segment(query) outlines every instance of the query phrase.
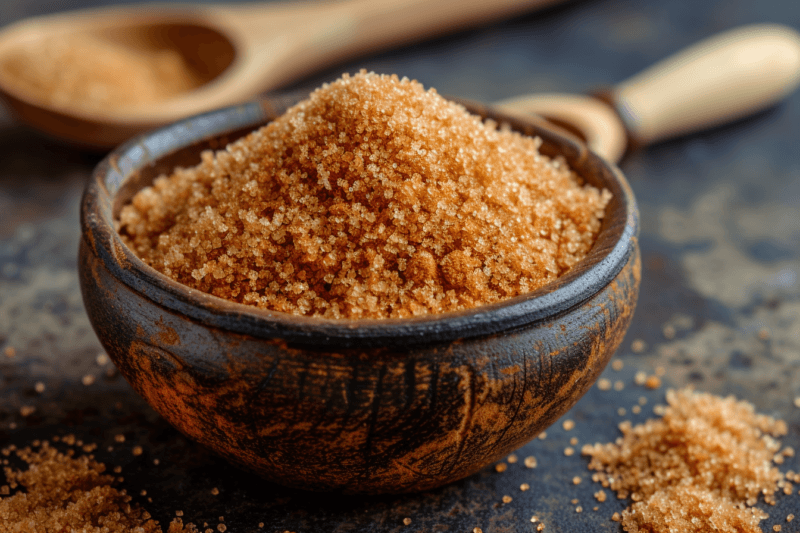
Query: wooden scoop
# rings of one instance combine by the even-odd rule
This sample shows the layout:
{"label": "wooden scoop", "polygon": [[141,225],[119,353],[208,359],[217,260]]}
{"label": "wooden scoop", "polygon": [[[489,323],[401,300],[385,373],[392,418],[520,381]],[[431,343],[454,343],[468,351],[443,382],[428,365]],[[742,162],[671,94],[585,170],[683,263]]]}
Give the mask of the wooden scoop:
{"label": "wooden scoop", "polygon": [[[506,17],[561,2],[557,0],[343,0],[335,2],[318,2],[191,6],[169,5],[91,9],[28,19],[12,25],[0,32],[0,60],[21,44],[33,43],[38,39],[74,35],[90,35],[112,40],[121,45],[160,51],[167,49],[179,52],[199,80],[198,87],[171,98],[137,106],[120,105],[104,109],[90,109],[65,102],[54,103],[42,99],[0,68],[0,91],[19,120],[57,137],[83,145],[102,148],[112,147],[135,134],[194,114],[248,100],[260,93],[347,58]],[[126,83],[124,71],[118,83]]]}
{"label": "wooden scoop", "polygon": [[595,152],[613,162],[618,162],[629,147],[645,145],[738,119],[773,105],[796,89],[800,81],[800,34],[785,25],[758,24],[735,28],[702,41],[660,62],[609,90],[599,92],[597,97],[559,94],[539,94],[522,96],[497,102],[496,106],[507,112],[517,114],[531,113],[539,115],[580,135]]}

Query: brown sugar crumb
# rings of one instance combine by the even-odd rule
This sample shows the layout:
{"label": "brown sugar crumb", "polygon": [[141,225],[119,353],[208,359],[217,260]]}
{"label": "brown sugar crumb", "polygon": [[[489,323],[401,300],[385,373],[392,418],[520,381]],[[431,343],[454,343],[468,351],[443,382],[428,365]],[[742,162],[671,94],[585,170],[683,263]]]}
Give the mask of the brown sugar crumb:
{"label": "brown sugar crumb", "polygon": [[572,480],[573,485],[578,485],[580,484],[582,480],[580,476],[574,476]]}
{"label": "brown sugar crumb", "polygon": [[3,54],[0,71],[7,84],[11,84],[20,92],[32,95],[48,104],[60,107],[67,106],[95,110],[111,110],[121,104],[134,105],[166,99],[199,86],[201,82],[178,50],[128,45],[116,38],[76,32],[66,36],[48,37],[25,41]]}
{"label": "brown sugar crumb", "polygon": [[790,515],[787,515],[786,520],[787,522],[791,522],[796,517],[792,514],[788,514]]}
{"label": "brown sugar crumb", "polygon": [[612,385],[611,381],[605,378],[602,378],[598,380],[597,385],[600,390],[605,391],[611,390],[612,386]]}
{"label": "brown sugar crumb", "polygon": [[536,527],[537,531],[543,531],[545,529],[545,525],[543,523],[539,523]]}
{"label": "brown sugar crumb", "polygon": [[782,526],[780,525],[774,525],[772,529],[776,532],[780,532],[782,530]]}
{"label": "brown sugar crumb", "polygon": [[637,371],[634,377],[634,383],[638,385],[644,385],[647,380],[648,377],[646,372],[642,371]]}
{"label": "brown sugar crumb", "polygon": [[20,409],[20,414],[22,417],[26,417],[31,415],[36,411],[36,407],[34,406],[22,406]]}
{"label": "brown sugar crumb", "polygon": [[509,466],[505,463],[496,463],[495,468],[496,472],[501,473],[506,471],[508,467]]}
{"label": "brown sugar crumb", "polygon": [[614,443],[584,446],[583,453],[592,457],[588,468],[598,471],[596,478],[622,498],[630,498],[634,502],[619,516],[616,512],[612,520],[621,521],[625,531],[692,533],[711,531],[736,533],[760,532],[759,523],[767,515],[754,506],[761,496],[766,503],[774,504],[776,491],[788,484],[782,473],[770,463],[781,445],[776,438],[787,433],[786,424],[767,416],[756,414],[752,404],[688,390],[668,390],[662,419],[652,419],[635,427],[628,422],[620,424],[623,436]]}
{"label": "brown sugar crumb", "polygon": [[506,504],[507,504],[514,500],[513,499],[512,497],[508,495],[504,495],[502,498],[502,502]]}
{"label": "brown sugar crumb", "polygon": [[219,495],[219,489],[217,487],[213,487],[215,488],[212,488],[211,493],[213,495]]}
{"label": "brown sugar crumb", "polygon": [[620,380],[616,380],[614,384],[614,387],[613,387],[615,391],[622,391],[624,388],[624,382]]}
{"label": "brown sugar crumb", "polygon": [[607,497],[606,493],[602,490],[597,491],[593,494],[597,501],[602,503],[606,501]]}
{"label": "brown sugar crumb", "polygon": [[564,455],[566,456],[570,456],[574,455],[575,451],[572,447],[566,447],[564,450]]}
{"label": "brown sugar crumb", "polygon": [[570,419],[566,419],[562,424],[563,429],[566,431],[571,431],[575,426],[575,422]]}
{"label": "brown sugar crumb", "polygon": [[407,526],[411,524],[412,523],[412,519],[408,517],[407,517],[403,519],[403,524]]}
{"label": "brown sugar crumb", "polygon": [[650,375],[646,380],[644,384],[647,388],[652,389],[657,389],[661,387],[661,379],[655,375]]}
{"label": "brown sugar crumb", "polygon": [[569,441],[569,442],[571,446],[575,446],[578,444],[579,440],[577,437],[572,437]]}
{"label": "brown sugar crumb", "polygon": [[536,437],[540,440],[545,440],[547,436],[547,435],[546,431],[543,431]]}
{"label": "brown sugar crumb", "polygon": [[537,464],[537,459],[533,456],[529,456],[524,459],[524,464],[528,469],[536,468]]}
{"label": "brown sugar crumb", "polygon": [[520,490],[524,492],[530,489],[530,485],[527,483],[522,483],[520,486]]}
{"label": "brown sugar crumb", "polygon": [[622,370],[624,366],[624,362],[622,360],[616,359],[612,362],[612,366],[613,370],[618,371]]}
{"label": "brown sugar crumb", "polygon": [[582,506],[577,506],[575,509],[576,513],[581,513],[583,510]]}
{"label": "brown sugar crumb", "polygon": [[631,408],[631,412],[634,414],[640,414],[641,412],[641,406],[637,405],[636,405]]}
{"label": "brown sugar crumb", "polygon": [[473,527],[472,533],[483,533],[483,530],[481,528],[477,527],[475,527],[474,529]]}
{"label": "brown sugar crumb", "polygon": [[82,381],[83,385],[88,386],[92,385],[95,381],[96,377],[90,374],[87,374],[82,377]]}
{"label": "brown sugar crumb", "polygon": [[36,382],[34,386],[34,390],[39,394],[43,393],[46,389],[45,383],[41,382]]}
{"label": "brown sugar crumb", "polygon": [[509,464],[514,464],[518,462],[518,456],[515,454],[510,454],[506,459]]}
{"label": "brown sugar crumb", "polygon": [[124,434],[116,434],[114,438],[115,442],[121,443],[125,442],[125,438]]}
{"label": "brown sugar crumb", "polygon": [[560,159],[549,159],[538,152],[541,141],[486,123],[413,80],[363,72],[322,86],[279,118],[215,154],[206,151],[199,166],[156,179],[152,186],[141,190],[119,215],[120,234],[127,245],[150,266],[185,285],[236,302],[299,315],[333,318],[398,318],[466,309],[527,293],[556,279],[583,258],[594,243],[610,194],[587,185]]}
{"label": "brown sugar crumb", "polygon": [[132,453],[134,456],[138,456],[142,455],[143,451],[143,449],[142,447],[137,445],[132,449]]}
{"label": "brown sugar crumb", "polygon": [[4,353],[8,358],[12,358],[16,356],[16,351],[14,347],[10,346],[9,346],[4,349]]}
{"label": "brown sugar crumb", "polygon": [[647,348],[647,345],[645,341],[640,339],[635,339],[631,345],[631,350],[635,353],[639,354],[644,352]]}
{"label": "brown sugar crumb", "polygon": [[[114,477],[103,473],[106,467],[85,455],[77,457],[59,452],[44,441],[34,446],[16,450],[16,455],[30,467],[24,471],[15,470],[9,467],[4,468],[5,478],[11,487],[19,487],[25,490],[0,499],[0,531],[81,531],[87,533],[161,533],[162,529],[145,510],[131,502],[131,497],[124,491],[113,487]],[[168,533],[197,532],[196,528],[190,524],[174,523],[169,526]]]}

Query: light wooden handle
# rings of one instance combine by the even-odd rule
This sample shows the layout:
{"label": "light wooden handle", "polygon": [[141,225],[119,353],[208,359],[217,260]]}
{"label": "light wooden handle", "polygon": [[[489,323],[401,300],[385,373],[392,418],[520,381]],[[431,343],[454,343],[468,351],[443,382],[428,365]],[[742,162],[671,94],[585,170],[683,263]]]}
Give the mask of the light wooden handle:
{"label": "light wooden handle", "polygon": [[794,90],[800,82],[800,35],[789,27],[763,24],[742,27],[723,33],[701,42],[653,66],[617,86],[613,93],[615,103],[633,139],[638,142],[648,144],[740,118],[774,104]]}

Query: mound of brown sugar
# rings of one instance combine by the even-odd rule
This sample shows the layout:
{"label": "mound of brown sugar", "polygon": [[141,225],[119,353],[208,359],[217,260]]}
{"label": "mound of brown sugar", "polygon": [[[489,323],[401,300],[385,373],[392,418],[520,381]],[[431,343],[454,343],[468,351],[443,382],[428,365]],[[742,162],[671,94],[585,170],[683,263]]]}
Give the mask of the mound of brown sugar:
{"label": "mound of brown sugar", "polygon": [[185,285],[234,301],[293,314],[337,318],[372,318],[401,317],[469,308],[522,294],[547,284],[576,264],[591,249],[611,194],[585,184],[562,160],[545,157],[538,152],[541,141],[486,123],[416,82],[362,71],[321,87],[274,122],[214,154],[204,152],[200,166],[178,170],[139,192],[121,212],[119,230],[125,242],[148,264]]}
{"label": "mound of brown sugar", "polygon": [[630,498],[634,503],[621,514],[623,529],[628,532],[667,533],[740,533],[761,532],[759,522],[768,516],[754,506],[762,495],[767,504],[774,504],[777,490],[790,494],[793,488],[773,462],[782,462],[778,438],[788,430],[785,422],[755,413],[751,403],[687,390],[667,392],[668,404],[661,419],[653,419],[634,427],[628,422],[621,424],[622,437],[615,443],[583,446],[583,454],[591,456],[589,468],[598,471],[592,478],[615,491],[620,498]]}
{"label": "mound of brown sugar", "polygon": [[[7,448],[2,453],[7,456],[14,450],[16,455],[30,466],[26,471],[19,471],[7,466],[4,469],[7,484],[0,487],[0,531],[10,533],[56,533],[78,531],[85,533],[162,533],[161,527],[146,511],[131,502],[131,498],[125,491],[113,487],[114,476],[104,474],[105,466],[86,455],[75,457],[72,450],[62,453],[45,441],[34,446],[16,450]],[[168,533],[196,533],[197,529],[191,524],[184,525],[180,519],[176,519],[169,526]],[[11,494],[12,489],[18,489],[15,493]]]}

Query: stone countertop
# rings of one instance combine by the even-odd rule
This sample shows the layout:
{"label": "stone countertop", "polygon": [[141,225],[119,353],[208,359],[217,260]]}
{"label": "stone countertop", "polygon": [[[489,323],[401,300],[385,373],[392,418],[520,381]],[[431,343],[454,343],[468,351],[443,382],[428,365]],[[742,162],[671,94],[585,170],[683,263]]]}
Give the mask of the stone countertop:
{"label": "stone countertop", "polygon": [[[304,493],[275,486],[232,468],[174,431],[139,398],[108,362],[85,314],[77,282],[78,212],[81,191],[99,156],[77,151],[30,133],[0,114],[0,446],[71,433],[84,441],[100,444],[96,457],[110,466],[122,466],[124,488],[164,525],[181,510],[185,520],[216,527],[222,515],[228,531],[468,532],[479,526],[485,533],[536,531],[529,517],[537,515],[549,531],[568,533],[622,531],[609,517],[627,504],[615,498],[597,504],[585,457],[562,453],[572,436],[582,443],[615,440],[621,420],[644,421],[664,398],[665,388],[689,385],[718,394],[731,394],[754,403],[758,411],[785,419],[790,427],[784,443],[800,450],[800,409],[793,403],[800,389],[800,91],[779,106],[729,126],[661,144],[627,156],[621,164],[640,202],[643,279],[637,312],[625,342],[603,377],[620,384],[607,391],[594,388],[566,416],[577,424],[569,433],[558,424],[517,452],[518,460],[501,473],[490,467],[465,480],[425,494],[387,497],[350,497]],[[800,3],[793,1],[695,0],[587,0],[344,64],[299,82],[293,88],[306,89],[360,68],[409,76],[446,94],[488,102],[522,93],[551,91],[578,92],[621,80],[685,46],[726,28],[753,22],[781,22],[800,27]],[[785,516],[800,509],[800,495],[780,496],[775,507],[762,506],[772,516],[761,524],[765,532],[782,523],[784,532],[800,532],[800,523],[786,524]],[[0,11],[0,25],[54,9],[54,2],[22,0]],[[634,384],[635,372],[663,372],[664,386],[653,391]],[[800,471],[798,457],[788,459],[781,469]],[[539,466],[528,470],[521,459],[535,455]],[[647,402],[639,415],[630,412],[643,396]],[[103,3],[83,0],[72,7]],[[523,481],[532,487],[524,493],[518,488]]]}

